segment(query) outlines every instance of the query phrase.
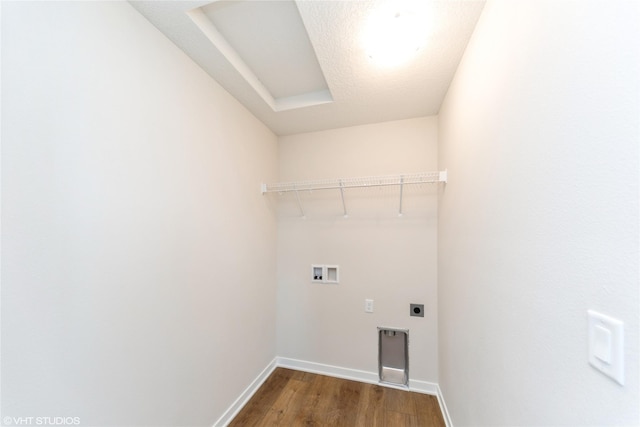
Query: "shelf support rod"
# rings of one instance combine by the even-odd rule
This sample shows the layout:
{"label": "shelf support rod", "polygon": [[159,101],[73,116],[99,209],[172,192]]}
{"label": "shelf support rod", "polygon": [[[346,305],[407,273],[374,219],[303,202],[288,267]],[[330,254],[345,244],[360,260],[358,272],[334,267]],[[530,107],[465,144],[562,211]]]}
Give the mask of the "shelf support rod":
{"label": "shelf support rod", "polygon": [[297,190],[294,185],[294,189],[296,197],[296,198],[301,215],[304,220],[306,217],[302,204],[300,199],[298,190]]}
{"label": "shelf support rod", "polygon": [[345,202],[344,195],[344,185],[342,180],[339,180],[340,192],[342,201],[344,216],[346,219],[348,216]]}

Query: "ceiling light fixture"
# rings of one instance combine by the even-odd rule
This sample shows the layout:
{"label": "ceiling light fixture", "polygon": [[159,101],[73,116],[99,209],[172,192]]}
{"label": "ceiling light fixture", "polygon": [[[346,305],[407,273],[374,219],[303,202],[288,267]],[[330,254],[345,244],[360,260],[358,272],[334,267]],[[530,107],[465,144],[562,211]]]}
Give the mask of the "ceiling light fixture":
{"label": "ceiling light fixture", "polygon": [[400,65],[411,59],[426,42],[428,34],[429,24],[424,12],[424,8],[414,9],[385,7],[373,13],[368,20],[362,35],[362,40],[366,54],[377,64],[381,66],[392,67]]}

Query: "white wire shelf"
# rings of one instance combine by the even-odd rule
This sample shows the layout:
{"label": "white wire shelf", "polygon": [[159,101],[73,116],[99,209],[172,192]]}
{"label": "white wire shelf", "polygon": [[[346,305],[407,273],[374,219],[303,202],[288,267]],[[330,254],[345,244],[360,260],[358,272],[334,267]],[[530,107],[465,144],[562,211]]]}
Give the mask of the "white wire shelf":
{"label": "white wire shelf", "polygon": [[402,215],[402,201],[403,187],[406,185],[427,184],[447,182],[447,170],[442,171],[404,174],[393,175],[330,179],[303,181],[268,184],[261,184],[261,190],[262,194],[271,193],[277,193],[281,194],[290,192],[294,192],[302,217],[306,217],[298,193],[302,191],[329,190],[340,190],[344,212],[344,216],[347,217],[347,211],[344,196],[344,189],[390,186],[400,186],[400,192],[399,215]]}

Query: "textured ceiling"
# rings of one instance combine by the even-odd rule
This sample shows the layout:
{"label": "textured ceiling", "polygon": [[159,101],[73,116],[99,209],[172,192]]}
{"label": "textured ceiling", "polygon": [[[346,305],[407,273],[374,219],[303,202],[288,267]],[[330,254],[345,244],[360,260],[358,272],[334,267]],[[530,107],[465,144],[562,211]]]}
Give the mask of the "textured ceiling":
{"label": "textured ceiling", "polygon": [[[483,1],[460,0],[404,2],[399,0],[371,1],[305,1],[287,2],[264,0],[214,2],[210,1],[130,1],[133,6],[255,115],[278,135],[283,135],[437,114],[456,69],[484,5]],[[423,20],[428,31],[428,39],[409,61],[401,66],[387,68],[377,65],[366,52],[361,37],[371,16],[389,4],[409,6],[417,3],[425,14]],[[287,41],[297,41],[292,45],[282,45]]]}

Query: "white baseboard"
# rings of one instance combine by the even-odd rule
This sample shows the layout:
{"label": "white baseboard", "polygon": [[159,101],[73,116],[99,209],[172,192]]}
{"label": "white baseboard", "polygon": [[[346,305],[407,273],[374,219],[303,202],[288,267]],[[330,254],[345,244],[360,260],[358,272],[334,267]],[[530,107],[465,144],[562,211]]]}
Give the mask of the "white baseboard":
{"label": "white baseboard", "polygon": [[453,427],[453,424],[450,417],[442,392],[441,388],[437,384],[437,396],[439,404],[446,426],[447,427]]}
{"label": "white baseboard", "polygon": [[272,360],[256,378],[241,394],[232,404],[218,420],[214,423],[213,427],[226,427],[240,411],[275,369],[277,366],[276,359]]}
{"label": "white baseboard", "polygon": [[[242,393],[215,423],[212,427],[226,427],[233,419],[277,367],[281,367],[306,372],[372,384],[377,384],[382,386],[407,390],[405,387],[395,387],[389,384],[379,383],[378,373],[300,360],[281,357],[276,357]],[[417,380],[410,380],[408,390],[425,394],[433,395],[437,397],[446,426],[453,427],[440,387],[437,383]]]}
{"label": "white baseboard", "polygon": [[[393,388],[408,389],[404,387],[395,387],[389,384],[379,383],[378,373],[342,367],[288,358],[277,357],[276,362],[277,366],[302,371],[356,381],[384,386]],[[410,380],[408,390],[411,391],[438,396],[438,384],[429,382],[417,380]]]}
{"label": "white baseboard", "polygon": [[347,368],[294,359],[278,357],[277,356],[276,361],[277,366],[317,374],[325,375],[333,377],[351,380],[367,383],[376,384],[378,383],[378,375],[370,372]]}

